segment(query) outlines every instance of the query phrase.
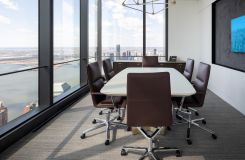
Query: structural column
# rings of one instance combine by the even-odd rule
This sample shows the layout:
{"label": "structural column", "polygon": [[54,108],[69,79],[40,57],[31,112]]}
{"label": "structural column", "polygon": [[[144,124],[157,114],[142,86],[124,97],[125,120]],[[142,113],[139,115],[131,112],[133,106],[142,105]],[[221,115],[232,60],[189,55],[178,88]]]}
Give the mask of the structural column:
{"label": "structural column", "polygon": [[45,68],[39,69],[39,89],[38,87],[39,93],[39,106],[48,106],[52,105],[53,101],[53,1],[51,0],[39,0],[39,67],[47,66]]}
{"label": "structural column", "polygon": [[89,11],[89,0],[81,0],[80,3],[80,23],[80,55],[81,59],[80,64],[80,83],[81,87],[85,86],[87,84],[87,80],[86,67],[88,63],[88,50],[89,52],[88,45],[88,37],[89,29],[88,31],[89,21],[89,15],[88,17]]}

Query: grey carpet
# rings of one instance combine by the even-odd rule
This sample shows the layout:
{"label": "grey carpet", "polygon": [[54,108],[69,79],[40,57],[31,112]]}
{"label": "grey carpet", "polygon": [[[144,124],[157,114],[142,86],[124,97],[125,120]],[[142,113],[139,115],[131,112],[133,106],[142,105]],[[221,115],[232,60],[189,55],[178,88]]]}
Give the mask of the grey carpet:
{"label": "grey carpet", "polygon": [[[122,129],[115,131],[113,138],[115,139],[110,146],[104,146],[105,134],[102,129],[89,133],[86,139],[82,140],[80,139],[80,135],[83,129],[89,128],[93,125],[91,122],[94,116],[98,117],[98,111],[93,108],[90,96],[87,96],[75,105],[69,108],[51,121],[39,130],[24,137],[19,141],[0,154],[0,160],[41,160],[45,159],[68,160],[109,160],[138,159],[139,155],[130,154],[125,157],[120,157],[120,150],[123,145],[129,146],[146,146],[147,144],[146,140],[140,135],[134,136]],[[182,160],[245,160],[245,117],[210,91],[207,94],[205,105],[200,111],[200,117],[205,117],[207,121],[207,127],[215,130],[218,136],[218,140],[213,140],[209,134],[195,127],[192,128],[191,133],[191,137],[193,141],[193,145],[187,145],[185,140],[186,132],[186,125],[173,126],[171,131],[167,131],[165,136],[159,136],[160,141],[160,145],[169,147],[174,146],[181,148],[183,151],[183,155],[181,158],[177,158],[172,154],[163,154],[159,155],[161,159],[168,160],[173,160],[177,159]]]}

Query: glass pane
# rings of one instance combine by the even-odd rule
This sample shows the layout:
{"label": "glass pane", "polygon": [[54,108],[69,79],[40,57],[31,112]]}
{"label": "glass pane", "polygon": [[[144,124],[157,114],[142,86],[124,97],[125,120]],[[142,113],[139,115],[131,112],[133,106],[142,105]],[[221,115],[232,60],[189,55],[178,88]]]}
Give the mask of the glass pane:
{"label": "glass pane", "polygon": [[[5,1],[1,0],[0,3],[0,74],[5,73],[22,70],[30,68],[37,67],[38,63],[38,0]],[[13,120],[26,113],[30,111],[35,109],[38,105],[38,71],[36,70],[24,72],[7,75],[0,75],[0,126],[1,126],[12,120]]]}
{"label": "glass pane", "polygon": [[112,61],[117,60],[141,60],[141,57],[136,56],[143,56],[143,16],[142,12],[127,8],[121,5],[124,0],[102,0],[102,55],[103,59],[110,58]]}
{"label": "glass pane", "polygon": [[[155,4],[153,8],[152,9],[152,5],[147,5],[146,11],[147,9],[147,11],[152,13],[152,11],[159,12],[159,13],[153,15],[151,14],[146,14],[146,55],[151,56],[163,56],[158,58],[160,59],[158,60],[165,60],[165,51],[165,10],[162,10],[165,8],[165,4]],[[158,2],[164,3],[165,1],[166,0],[161,0]]]}
{"label": "glass pane", "polygon": [[0,126],[4,125],[5,124],[10,121],[15,119],[22,115],[35,110],[38,106],[38,70],[34,70],[32,71],[22,72],[20,73],[3,76],[0,77],[0,102]]}
{"label": "glass pane", "polygon": [[97,24],[98,16],[97,18],[98,6],[98,0],[89,0],[89,63],[91,63],[97,61]]}
{"label": "glass pane", "polygon": [[80,80],[78,76],[79,76],[80,70],[80,61],[73,61],[75,62],[63,63],[65,64],[55,65],[54,68],[55,72],[54,73],[54,97],[56,97],[65,93],[65,92],[70,93],[76,89],[78,89],[80,85]]}
{"label": "glass pane", "polygon": [[54,0],[54,90],[54,94],[55,100],[60,99],[62,95],[66,93],[70,93],[74,91],[74,89],[80,86],[80,0]]}
{"label": "glass pane", "polygon": [[31,0],[33,1],[25,0],[20,1],[22,2],[16,1],[7,3],[2,1],[0,1],[0,44],[0,74],[3,73],[30,68],[31,67],[37,66],[38,62],[38,0]]}

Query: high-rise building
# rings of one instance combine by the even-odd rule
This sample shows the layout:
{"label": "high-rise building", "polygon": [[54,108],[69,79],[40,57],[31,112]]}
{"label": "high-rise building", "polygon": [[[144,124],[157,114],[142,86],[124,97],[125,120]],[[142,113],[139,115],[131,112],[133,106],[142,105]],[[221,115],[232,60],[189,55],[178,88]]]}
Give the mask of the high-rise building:
{"label": "high-rise building", "polygon": [[110,53],[110,59],[112,63],[114,60],[114,53]]}
{"label": "high-rise building", "polygon": [[96,50],[94,53],[94,58],[96,62],[98,59],[98,52]]}
{"label": "high-rise building", "polygon": [[116,47],[116,56],[117,58],[115,59],[120,60],[120,44],[117,44]]}
{"label": "high-rise building", "polygon": [[122,59],[123,60],[127,60],[127,53],[125,52],[123,52],[121,60]]}
{"label": "high-rise building", "polygon": [[157,49],[154,49],[154,55],[157,55]]}
{"label": "high-rise building", "polygon": [[8,122],[8,111],[7,107],[4,107],[3,102],[0,101],[0,126],[2,126]]}
{"label": "high-rise building", "polygon": [[129,60],[131,60],[131,51],[127,51],[127,55],[126,59]]}

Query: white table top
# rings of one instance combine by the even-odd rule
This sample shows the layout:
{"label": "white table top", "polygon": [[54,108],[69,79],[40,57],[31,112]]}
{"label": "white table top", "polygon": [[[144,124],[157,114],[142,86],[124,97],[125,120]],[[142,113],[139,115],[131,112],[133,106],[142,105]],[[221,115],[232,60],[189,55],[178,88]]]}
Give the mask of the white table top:
{"label": "white table top", "polygon": [[111,96],[127,96],[127,74],[130,73],[149,73],[164,72],[168,72],[170,73],[171,93],[172,97],[183,97],[190,96],[196,93],[195,89],[194,88],[190,82],[179,72],[175,69],[173,68],[169,68],[147,67],[141,68],[143,67],[133,67],[131,68],[127,68],[117,74],[110,80],[109,80],[101,90],[101,93]]}

